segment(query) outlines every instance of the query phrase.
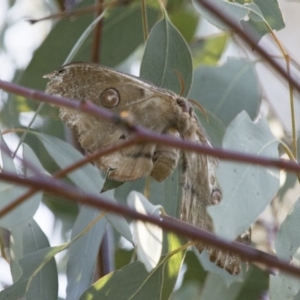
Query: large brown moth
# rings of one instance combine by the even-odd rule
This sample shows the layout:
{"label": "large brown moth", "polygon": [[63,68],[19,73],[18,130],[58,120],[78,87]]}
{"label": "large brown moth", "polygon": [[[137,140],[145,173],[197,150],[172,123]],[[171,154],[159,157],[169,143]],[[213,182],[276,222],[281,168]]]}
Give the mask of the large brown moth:
{"label": "large brown moth", "polygon": [[[202,126],[199,122],[189,102],[184,98],[168,90],[160,88],[138,78],[92,63],[72,63],[62,67],[58,70],[45,76],[50,79],[47,85],[46,92],[52,94],[80,100],[90,100],[101,107],[107,108],[116,113],[127,111],[133,116],[135,123],[159,133],[169,135],[205,145],[211,146],[209,139]],[[206,206],[218,204],[221,199],[221,194],[216,180],[215,173],[217,159],[196,153],[182,151],[183,166],[181,212],[181,219],[191,224],[209,231],[213,231],[212,222],[206,211]],[[133,146],[99,158],[94,163],[105,172],[109,170],[108,178],[118,181],[132,181],[149,175],[158,181],[162,181],[170,175],[177,165],[180,158],[180,150],[153,144],[142,144]],[[75,130],[80,144],[88,153],[92,153],[102,148],[113,145],[120,140],[126,139],[131,135],[124,130],[110,123],[77,111],[62,107],[60,111],[60,117],[67,125]],[[240,270],[240,258],[232,253],[224,252],[199,242],[196,246],[200,252],[205,248],[208,252],[212,261],[232,274],[238,274]],[[246,242],[250,237],[246,234],[240,241]]]}

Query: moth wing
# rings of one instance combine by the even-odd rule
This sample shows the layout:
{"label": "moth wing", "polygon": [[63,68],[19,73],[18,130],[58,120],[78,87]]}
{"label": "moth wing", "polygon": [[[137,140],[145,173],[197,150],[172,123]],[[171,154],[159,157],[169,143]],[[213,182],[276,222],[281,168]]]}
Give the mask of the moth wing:
{"label": "moth wing", "polygon": [[[183,152],[183,189],[181,205],[181,219],[195,226],[199,227],[208,231],[213,232],[213,226],[212,221],[206,210],[207,206],[218,204],[221,200],[221,194],[216,180],[216,176],[215,172],[218,160],[212,157],[191,152]],[[235,275],[240,272],[241,259],[237,254],[219,250],[211,246],[207,246],[200,241],[196,246],[200,253],[206,248],[211,261],[216,263],[220,267]],[[184,139],[199,143],[207,146],[211,146],[210,142],[204,129],[196,118],[191,118],[189,128],[184,135]],[[251,231],[245,233],[236,240],[245,244],[249,244],[251,239]]]}
{"label": "moth wing", "polygon": [[[78,100],[89,100],[101,107],[107,108],[101,101],[101,95],[110,88],[117,92],[119,99],[118,105],[109,108],[112,112],[119,113],[126,110],[133,118],[135,123],[159,133],[166,133],[174,122],[174,94],[168,91],[157,88],[135,77],[120,73],[108,68],[96,64],[82,63],[71,63],[44,77],[50,78],[46,90],[49,94],[61,96]],[[129,134],[124,130],[111,123],[91,116],[76,110],[60,107],[60,117],[68,126],[74,129],[77,134],[79,142],[84,149],[90,153],[115,144],[119,141],[128,138]],[[106,171],[110,170],[109,178],[120,181],[134,180],[147,175],[151,174],[155,161],[156,145],[136,145],[106,156],[101,157],[95,162],[102,170]]]}

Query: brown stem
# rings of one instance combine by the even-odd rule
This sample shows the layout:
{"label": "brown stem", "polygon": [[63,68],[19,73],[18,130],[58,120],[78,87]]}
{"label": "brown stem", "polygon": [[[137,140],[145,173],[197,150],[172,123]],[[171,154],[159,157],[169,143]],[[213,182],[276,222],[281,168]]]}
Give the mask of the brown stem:
{"label": "brown stem", "polygon": [[142,214],[124,205],[112,203],[106,197],[87,194],[81,190],[67,185],[45,176],[27,178],[23,178],[11,173],[4,172],[0,174],[0,179],[6,181],[15,183],[23,186],[27,186],[35,188],[40,188],[52,194],[61,196],[71,201],[104,210],[112,212],[118,215],[125,215],[134,219],[137,219],[155,224],[164,229],[196,240],[200,240],[208,244],[225,251],[229,251],[237,254],[248,261],[253,262],[262,263],[268,267],[277,268],[287,273],[300,277],[300,268],[293,266],[287,261],[279,259],[275,256],[271,255],[242,244],[235,242],[230,242],[211,233],[189,224],[165,215],[159,218],[152,216]]}
{"label": "brown stem", "polygon": [[[101,38],[102,34],[103,20],[101,19],[96,26],[94,30],[93,41],[92,50],[91,61],[95,63],[97,63],[99,62],[101,47]],[[95,18],[97,18],[103,11],[103,4],[104,6],[103,0],[95,0]]]}
{"label": "brown stem", "polygon": [[[55,13],[39,19],[28,19],[28,21],[32,24],[34,24],[41,21],[52,19],[67,17],[73,17],[83,15],[85,14],[94,12],[98,7],[100,5],[93,6],[95,5],[90,5],[92,6],[87,6],[81,9],[76,10],[72,10],[68,11],[67,10],[57,13]],[[102,10],[105,6],[105,4],[101,4],[101,8]]]}
{"label": "brown stem", "polygon": [[[103,149],[78,161],[66,168],[58,171],[53,174],[53,178],[59,179],[90,162],[91,162],[101,156],[106,155],[119,150],[137,143],[139,138],[135,138],[122,142],[110,147]],[[0,211],[0,218],[1,218],[26,200],[41,189],[33,188],[28,191],[19,197],[2,209]],[[28,163],[23,161],[26,166]],[[28,167],[31,168],[31,166]]]}
{"label": "brown stem", "polygon": [[250,49],[255,49],[258,54],[263,58],[284,78],[299,92],[300,92],[300,86],[299,81],[294,78],[276,61],[272,57],[260,44],[257,44],[256,39],[249,34],[245,33],[232,19],[225,11],[220,10],[218,6],[216,5],[214,1],[204,0],[195,0],[204,7],[215,16],[222,21],[232,29],[234,33],[238,35],[248,45]]}
{"label": "brown stem", "polygon": [[19,85],[0,80],[0,86],[3,90],[17,94],[34,100],[41,101],[49,104],[71,108],[84,112],[110,122],[114,123],[118,126],[122,127],[136,134],[140,141],[150,142],[175,147],[179,149],[187,150],[212,156],[225,160],[254,164],[282,169],[296,173],[300,171],[300,164],[281,159],[276,159],[265,157],[259,157],[255,155],[250,155],[234,151],[225,150],[203,146],[198,143],[190,142],[153,132],[140,126],[134,125],[117,115],[106,109],[101,108],[89,101],[75,101],[67,98],[59,97],[47,94],[46,93],[23,87]]}

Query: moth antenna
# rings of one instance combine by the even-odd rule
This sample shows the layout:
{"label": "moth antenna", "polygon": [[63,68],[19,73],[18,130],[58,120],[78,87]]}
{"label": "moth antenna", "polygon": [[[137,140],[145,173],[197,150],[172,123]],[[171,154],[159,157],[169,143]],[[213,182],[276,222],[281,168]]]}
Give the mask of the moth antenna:
{"label": "moth antenna", "polygon": [[180,91],[179,95],[182,96],[185,90],[185,85],[183,77],[181,75],[177,70],[173,69],[173,70],[178,78],[179,79],[180,87]]}
{"label": "moth antenna", "polygon": [[194,105],[202,112],[205,117],[207,122],[209,122],[209,117],[206,110],[205,109],[205,108],[196,101],[192,99],[188,99],[188,101]]}

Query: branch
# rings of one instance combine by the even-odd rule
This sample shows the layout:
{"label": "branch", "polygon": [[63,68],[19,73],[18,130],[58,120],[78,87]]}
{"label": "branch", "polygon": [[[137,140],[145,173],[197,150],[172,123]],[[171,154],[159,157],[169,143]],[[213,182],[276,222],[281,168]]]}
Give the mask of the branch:
{"label": "branch", "polygon": [[216,17],[230,27],[234,32],[236,34],[248,45],[250,49],[255,49],[259,55],[263,58],[284,78],[300,93],[300,85],[299,81],[291,76],[277,61],[273,59],[271,54],[269,54],[261,45],[257,44],[256,40],[250,34],[246,34],[240,27],[236,25],[226,11],[222,10],[216,5],[214,1],[204,0],[195,0],[204,7]]}
{"label": "branch", "polygon": [[85,193],[81,190],[72,186],[72,187],[45,176],[41,176],[38,178],[22,178],[11,173],[5,172],[0,174],[0,179],[6,181],[15,183],[24,186],[29,186],[35,188],[42,188],[43,190],[55,195],[60,195],[73,202],[79,203],[114,213],[118,215],[124,215],[157,225],[162,228],[193,239],[203,241],[208,244],[216,247],[225,251],[229,251],[239,255],[248,261],[262,263],[267,266],[274,268],[275,267],[287,273],[300,277],[300,268],[290,265],[289,261],[280,260],[275,256],[263,252],[242,244],[235,242],[229,242],[224,239],[217,237],[213,234],[194,226],[168,216],[162,216],[159,218],[142,214],[135,211],[124,205],[112,203],[108,198],[101,196],[97,196]]}
{"label": "branch", "polygon": [[[137,143],[139,138],[134,137],[130,139],[116,144],[112,146],[98,151],[92,154],[87,156],[71,165],[52,174],[53,177],[57,179],[62,178],[68,174],[90,162],[94,161],[96,159],[101,156],[106,155]],[[36,187],[29,190],[25,193],[0,210],[0,218],[1,218],[22,203],[41,189],[42,188]],[[23,159],[19,158],[25,166],[30,168],[34,172],[35,172],[38,176],[40,172],[34,168],[34,167]],[[1,150],[8,151],[2,147]]]}
{"label": "branch", "polygon": [[156,133],[137,125],[132,124],[125,118],[123,118],[108,110],[100,107],[88,101],[75,101],[68,98],[60,97],[47,94],[46,93],[23,87],[19,85],[0,80],[0,88],[8,92],[14,93],[37,101],[41,101],[53,105],[67,107],[84,112],[115,124],[117,126],[123,127],[129,131],[136,134],[139,140],[144,142],[155,143],[178,148],[178,149],[187,150],[219,158],[223,160],[255,164],[268,167],[273,167],[287,170],[295,173],[300,172],[300,164],[282,159],[274,159],[267,157],[259,157],[255,155],[250,155],[239,152],[208,147],[192,142],[185,141],[181,139],[172,137],[165,135]]}

